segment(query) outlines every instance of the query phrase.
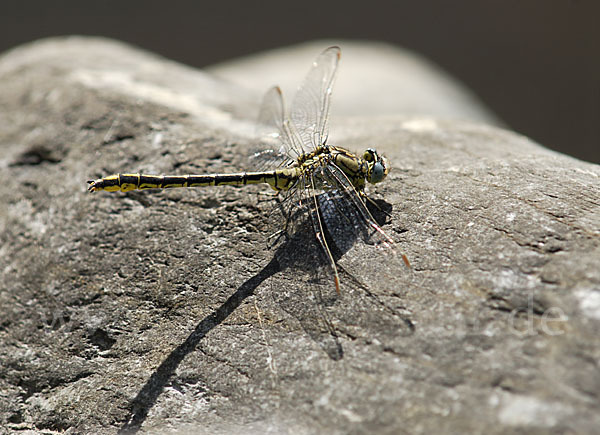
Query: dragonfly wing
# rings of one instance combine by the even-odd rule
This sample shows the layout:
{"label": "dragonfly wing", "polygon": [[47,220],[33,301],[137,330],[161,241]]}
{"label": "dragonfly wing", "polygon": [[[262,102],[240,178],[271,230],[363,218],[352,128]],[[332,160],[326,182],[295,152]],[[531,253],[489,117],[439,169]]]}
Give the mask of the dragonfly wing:
{"label": "dragonfly wing", "polygon": [[322,242],[323,238],[319,236],[318,213],[310,184],[310,175],[299,178],[297,188],[285,193],[279,199],[282,213],[286,222],[284,229],[286,236],[281,239],[275,255],[281,269],[289,272],[273,280],[277,289],[273,293],[273,298],[283,310],[296,319],[308,336],[324,350],[331,359],[336,360],[342,358],[343,352],[334,327],[329,319],[328,308],[337,298],[332,270],[332,264],[325,254]]}
{"label": "dragonfly wing", "polygon": [[293,100],[290,117],[306,149],[310,150],[326,142],[328,134],[328,120],[332,89],[341,52],[339,47],[333,46],[322,52],[313,63],[312,67],[299,88]]}
{"label": "dragonfly wing", "polygon": [[277,86],[268,90],[263,99],[259,113],[258,122],[260,136],[277,140],[284,148],[275,151],[283,155],[299,157],[304,151],[301,138],[290,120],[286,110],[281,89]]}
{"label": "dragonfly wing", "polygon": [[354,187],[343,171],[332,162],[330,162],[314,174],[319,177],[325,191],[319,198],[319,207],[324,225],[331,240],[330,249],[333,246],[341,252],[333,255],[341,257],[343,262],[338,264],[338,270],[341,264],[348,266],[347,270],[355,270],[370,280],[377,280],[386,274],[393,279],[398,276],[400,270],[410,269],[410,264],[406,256],[397,249],[394,241],[382,228],[366,205],[364,200]]}
{"label": "dragonfly wing", "polygon": [[335,242],[344,253],[357,238],[365,243],[387,252],[395,252],[394,242],[382,229],[366,206],[363,200],[344,172],[331,161],[327,166],[321,168],[319,175],[326,190],[320,202],[320,207],[325,224]]}
{"label": "dragonfly wing", "polygon": [[340,283],[339,276],[336,264],[336,260],[328,244],[325,232],[325,226],[324,217],[320,210],[320,198],[322,195],[317,195],[317,186],[315,182],[314,173],[312,173],[306,176],[310,179],[310,184],[309,189],[305,190],[306,194],[306,201],[310,209],[309,214],[315,236],[320,245],[333,276],[335,288],[337,293],[340,294]]}

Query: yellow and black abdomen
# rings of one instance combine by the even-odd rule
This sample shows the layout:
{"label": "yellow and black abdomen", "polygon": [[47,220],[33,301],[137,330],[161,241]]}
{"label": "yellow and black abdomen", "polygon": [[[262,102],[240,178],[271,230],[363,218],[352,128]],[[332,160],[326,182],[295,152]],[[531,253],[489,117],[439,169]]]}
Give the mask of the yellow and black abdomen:
{"label": "yellow and black abdomen", "polygon": [[88,190],[92,192],[102,190],[111,192],[120,191],[125,192],[138,189],[142,190],[155,188],[160,189],[173,188],[230,185],[241,185],[266,183],[276,190],[287,190],[294,184],[298,177],[298,171],[294,168],[271,171],[261,172],[247,172],[228,174],[184,175],[158,175],[134,174],[117,174],[102,178],[88,181]]}

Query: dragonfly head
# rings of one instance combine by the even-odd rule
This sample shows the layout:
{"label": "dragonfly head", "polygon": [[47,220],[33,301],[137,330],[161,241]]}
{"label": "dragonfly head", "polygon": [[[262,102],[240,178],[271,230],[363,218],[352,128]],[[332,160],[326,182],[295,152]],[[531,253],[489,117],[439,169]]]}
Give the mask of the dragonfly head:
{"label": "dragonfly head", "polygon": [[368,163],[367,181],[373,184],[378,183],[384,180],[387,175],[389,170],[389,166],[386,158],[378,153],[375,149],[369,148],[363,153],[363,159]]}

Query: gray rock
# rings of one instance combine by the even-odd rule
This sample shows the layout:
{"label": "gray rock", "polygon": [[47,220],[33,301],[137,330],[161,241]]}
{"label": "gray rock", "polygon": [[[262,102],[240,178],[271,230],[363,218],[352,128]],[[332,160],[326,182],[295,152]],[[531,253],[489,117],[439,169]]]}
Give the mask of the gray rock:
{"label": "gray rock", "polygon": [[[272,224],[271,199],[259,197],[260,186],[230,187],[119,194],[87,194],[85,181],[102,175],[141,170],[151,173],[204,173],[243,170],[246,152],[256,146],[252,121],[258,105],[257,93],[119,43],[100,39],[64,38],[37,42],[6,53],[0,59],[1,230],[0,419],[5,431],[127,432],[274,433],[592,432],[598,427],[600,380],[600,168],[551,152],[517,134],[484,124],[445,120],[433,109],[424,115],[337,114],[329,141],[356,150],[375,144],[394,164],[388,181],[369,192],[391,215],[383,226],[413,263],[408,271],[394,258],[341,256],[342,294],[318,294],[307,270],[284,251],[265,248]],[[370,92],[351,107],[376,107],[377,96]],[[284,80],[293,64],[286,58],[278,72]],[[332,105],[351,97],[335,90]],[[352,72],[345,64],[339,78]]]}

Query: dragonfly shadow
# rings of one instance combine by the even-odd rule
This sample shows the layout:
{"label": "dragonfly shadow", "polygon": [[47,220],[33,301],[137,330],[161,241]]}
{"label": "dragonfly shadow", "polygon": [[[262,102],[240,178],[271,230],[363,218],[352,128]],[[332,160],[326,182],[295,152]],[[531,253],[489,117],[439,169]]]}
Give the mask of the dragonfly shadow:
{"label": "dragonfly shadow", "polygon": [[390,203],[382,199],[375,199],[369,198],[366,204],[368,209],[371,213],[378,225],[382,226],[390,219],[393,207]]}
{"label": "dragonfly shadow", "polygon": [[199,322],[194,330],[185,341],[175,348],[154,372],[136,396],[130,403],[130,416],[125,424],[120,428],[119,433],[124,434],[135,433],[139,430],[146,419],[150,410],[155,404],[158,398],[169,382],[182,360],[197,347],[200,342],[211,330],[219,325],[236,309],[241,305],[243,301],[253,294],[255,290],[260,284],[280,270],[276,260],[272,260],[257,274],[246,281],[218,308]]}
{"label": "dragonfly shadow", "polygon": [[[342,347],[325,311],[326,305],[335,298],[335,283],[327,261],[308,222],[300,228],[281,245],[277,248],[274,257],[283,273],[278,278],[272,280],[272,290],[270,294],[277,306],[298,322],[304,332],[333,360],[340,360],[343,356]],[[337,260],[340,255],[337,249],[333,257]]]}
{"label": "dragonfly shadow", "polygon": [[[339,295],[336,291],[335,276],[330,260],[317,239],[309,213],[302,210],[298,210],[302,218],[296,221],[294,230],[277,249],[274,256],[281,270],[285,272],[279,280],[273,280],[273,289],[271,295],[280,308],[297,321],[308,336],[333,360],[343,359],[343,350],[334,327],[331,322],[327,309],[338,301]],[[349,224],[347,215],[338,212],[327,214],[326,207],[320,207],[321,219],[323,223],[324,236],[333,260],[336,264],[354,244],[361,235],[354,225]],[[369,210],[378,224],[382,225],[393,207],[384,201],[377,201],[369,205]],[[329,193],[318,195],[317,202],[322,203],[336,201]],[[354,278],[350,276],[346,277],[345,283]],[[347,270],[339,271],[349,276]]]}
{"label": "dragonfly shadow", "polygon": [[[343,350],[334,329],[331,325],[324,310],[327,304],[336,298],[334,285],[331,273],[327,269],[323,253],[315,237],[308,217],[295,232],[278,246],[271,261],[258,273],[246,281],[217,309],[200,321],[184,342],[177,346],[156,369],[129,405],[130,415],[125,424],[120,428],[119,433],[126,434],[138,432],[161,394],[170,381],[182,360],[195,349],[204,337],[214,328],[218,326],[236,309],[266,280],[281,271],[293,272],[284,275],[293,281],[290,286],[273,290],[273,297],[281,308],[297,320],[307,335],[318,344],[331,359],[338,360],[343,357]],[[331,242],[333,259],[337,261],[345,252],[337,245]],[[385,219],[387,203],[382,201],[377,203],[380,215],[376,219]]]}

